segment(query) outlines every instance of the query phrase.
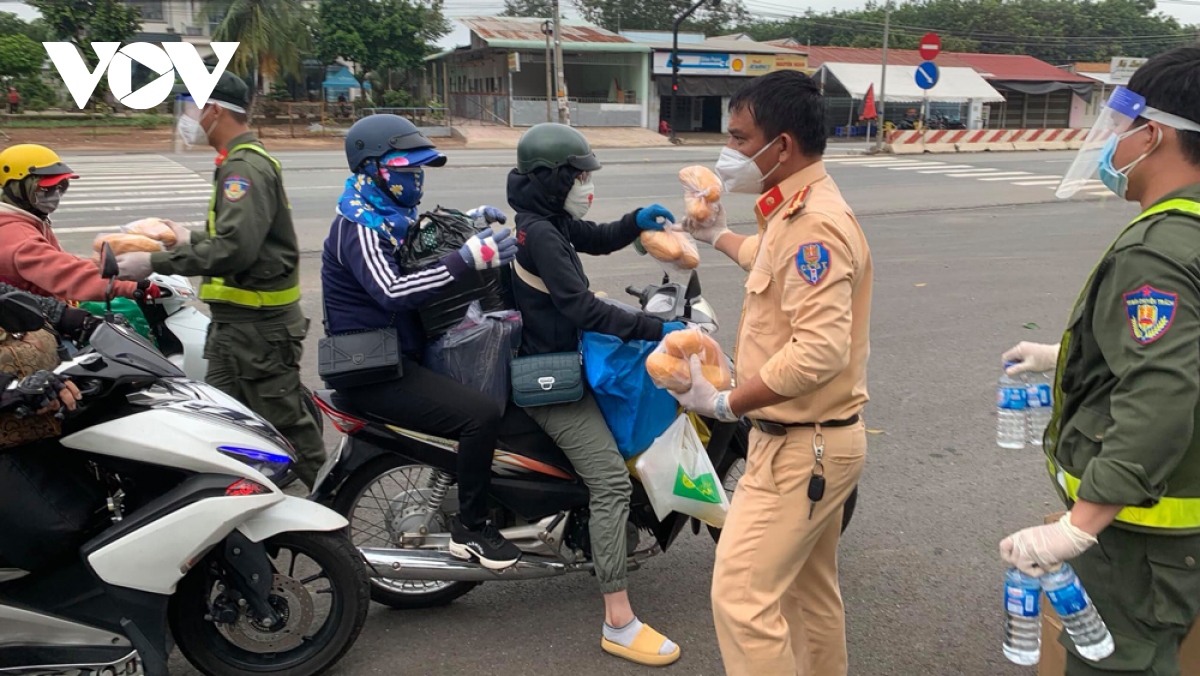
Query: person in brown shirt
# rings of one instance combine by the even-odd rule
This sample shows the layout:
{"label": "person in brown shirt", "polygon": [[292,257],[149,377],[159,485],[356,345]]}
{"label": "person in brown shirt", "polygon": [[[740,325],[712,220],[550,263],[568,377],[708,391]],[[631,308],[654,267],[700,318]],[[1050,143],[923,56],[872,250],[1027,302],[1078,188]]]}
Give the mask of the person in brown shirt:
{"label": "person in brown shirt", "polygon": [[717,551],[712,590],[715,623],[727,674],[839,676],[847,673],[844,612],[838,581],[836,554],[844,504],[858,482],[865,461],[866,435],[860,413],[867,401],[866,375],[873,266],[866,237],[821,160],[825,147],[824,103],[817,84],[805,74],[789,71],[760,76],[741,89],[730,103],[729,141],[716,165],[727,191],[760,194],[756,204],[757,233],[747,237],[729,231],[723,209],[706,223],[685,219],[683,227],[739,263],[749,273],[736,352],[737,389],[719,392],[693,367],[693,389],[676,397],[685,408],[729,422],[746,415],[753,423],[745,474],[739,482]]}

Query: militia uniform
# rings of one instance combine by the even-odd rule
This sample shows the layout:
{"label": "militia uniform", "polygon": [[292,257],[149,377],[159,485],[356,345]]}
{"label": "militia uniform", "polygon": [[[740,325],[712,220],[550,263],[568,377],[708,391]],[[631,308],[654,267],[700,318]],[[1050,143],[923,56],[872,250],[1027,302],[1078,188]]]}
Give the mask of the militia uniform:
{"label": "militia uniform", "polygon": [[1069,651],[1066,673],[1071,676],[1113,673],[1180,674],[1179,647],[1200,613],[1200,382],[1200,187],[1199,183],[1172,193],[1143,213],[1116,239],[1089,279],[1075,305],[1059,352],[1054,415],[1044,443],[1055,484],[1068,506],[1078,499],[1101,504],[1128,505],[1098,537],[1098,543],[1071,562],[1115,639],[1115,653],[1097,664],[1080,658],[1065,634],[1062,641]]}
{"label": "militia uniform", "polygon": [[[324,444],[316,422],[303,402],[304,392],[300,377],[300,362],[309,324],[300,307],[299,246],[278,161],[269,155],[252,131],[233,138],[216,169],[206,231],[192,233],[191,243],[151,255],[151,266],[156,273],[204,277],[199,297],[210,304],[212,318],[204,354],[209,363],[206,381],[242,402],[273,424],[292,444],[297,453],[296,474],[310,487],[324,461]],[[210,99],[246,106],[249,91],[239,77],[221,78]]]}
{"label": "militia uniform", "polygon": [[[757,200],[758,233],[742,244],[737,262],[749,272],[736,354],[736,369],[739,383],[759,375],[768,388],[790,400],[749,413],[756,429],[751,432],[746,471],[738,486],[717,551],[712,590],[716,628],[727,672],[732,675],[801,674],[836,676],[847,671],[843,604],[839,589],[836,557],[843,505],[857,483],[865,461],[866,435],[860,413],[867,400],[866,378],[873,265],[864,233],[821,161],[789,177]],[[811,477],[822,472],[826,483],[823,498],[813,504],[807,495]]]}

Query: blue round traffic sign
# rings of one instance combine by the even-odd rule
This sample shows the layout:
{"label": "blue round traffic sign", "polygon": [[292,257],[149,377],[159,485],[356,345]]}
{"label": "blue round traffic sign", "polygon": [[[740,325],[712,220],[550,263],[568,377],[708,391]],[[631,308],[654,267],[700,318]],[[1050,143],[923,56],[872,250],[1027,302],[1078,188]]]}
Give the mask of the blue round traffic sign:
{"label": "blue round traffic sign", "polygon": [[926,61],[918,66],[915,75],[916,84],[922,89],[927,90],[932,89],[938,82],[940,73],[939,69],[935,63],[931,61]]}

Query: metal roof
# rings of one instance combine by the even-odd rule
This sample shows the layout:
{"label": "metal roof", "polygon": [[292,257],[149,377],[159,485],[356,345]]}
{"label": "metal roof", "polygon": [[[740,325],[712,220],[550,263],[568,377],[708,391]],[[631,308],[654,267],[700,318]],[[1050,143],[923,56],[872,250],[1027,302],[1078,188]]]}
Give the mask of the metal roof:
{"label": "metal roof", "polygon": [[[987,80],[1011,81],[1091,83],[1095,80],[1074,74],[1028,55],[1007,55],[968,53],[942,52],[935,61],[939,67],[965,67],[972,68]],[[881,49],[842,47],[812,46],[808,48],[808,67],[817,68],[826,63],[881,64],[882,54]],[[904,50],[888,49],[888,65],[916,66],[925,61],[916,50]]]}
{"label": "metal roof", "polygon": [[[545,37],[542,31],[542,24],[547,19],[504,17],[466,17],[456,19],[468,27],[477,36],[490,45],[494,41],[534,41],[544,43]],[[562,22],[562,40],[563,44],[574,43],[632,43],[628,39],[599,27],[585,22],[566,20]]]}
{"label": "metal roof", "polygon": [[[801,53],[791,49],[777,45],[746,40],[734,40],[719,38],[710,38],[701,43],[686,43],[680,42],[679,47],[680,52],[701,52],[747,54],[775,54],[796,55]],[[661,42],[657,43],[646,43],[656,51],[670,51],[673,47],[672,42]]]}

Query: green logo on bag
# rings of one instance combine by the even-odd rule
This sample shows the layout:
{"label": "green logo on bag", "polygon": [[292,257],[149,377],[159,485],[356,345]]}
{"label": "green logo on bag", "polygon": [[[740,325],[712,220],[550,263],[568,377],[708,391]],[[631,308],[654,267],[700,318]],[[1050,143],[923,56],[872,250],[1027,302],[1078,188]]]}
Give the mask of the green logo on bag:
{"label": "green logo on bag", "polygon": [[677,496],[702,502],[721,504],[721,497],[717,492],[719,488],[713,475],[709,473],[693,479],[686,474],[682,467],[679,467],[673,493]]}

